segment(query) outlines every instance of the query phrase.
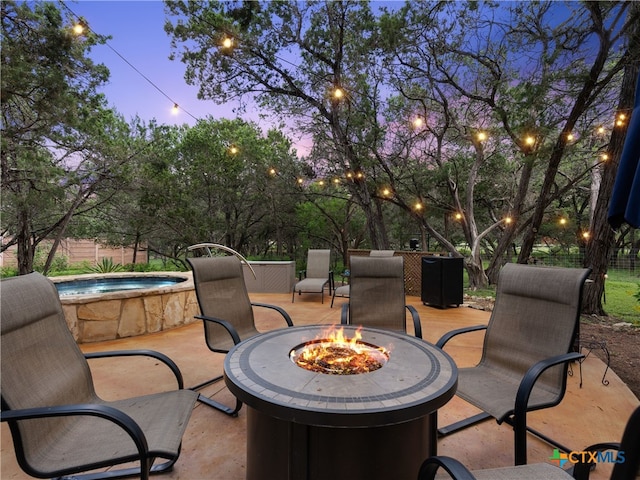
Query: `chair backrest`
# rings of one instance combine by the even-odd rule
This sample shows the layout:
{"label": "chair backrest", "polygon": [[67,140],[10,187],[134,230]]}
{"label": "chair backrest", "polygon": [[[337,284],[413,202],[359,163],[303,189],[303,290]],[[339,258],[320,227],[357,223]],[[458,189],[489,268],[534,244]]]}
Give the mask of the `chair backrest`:
{"label": "chair backrest", "polygon": [[[57,290],[50,280],[38,273],[4,279],[0,284],[0,321],[1,385],[2,410],[84,403],[95,403],[98,398],[95,393],[89,366],[67,325]],[[73,417],[58,417],[39,420],[35,422],[25,421],[10,424],[15,443],[21,445],[26,459],[47,446],[50,431],[64,429],[67,422],[73,422]]]}
{"label": "chair backrest", "polygon": [[406,332],[406,321],[403,257],[374,257],[352,256],[350,260],[351,274],[349,310],[350,324],[359,325]]}
{"label": "chair backrest", "polygon": [[369,256],[374,257],[387,257],[394,256],[395,251],[393,250],[371,250],[369,254]]}
{"label": "chair backrest", "polygon": [[[573,345],[578,329],[583,286],[590,269],[543,267],[508,263],[500,271],[494,307],[485,336],[482,358],[479,364],[488,366],[514,378],[522,378],[529,367],[540,360],[569,352]],[[563,364],[547,370],[536,383],[536,388],[545,388],[559,395],[558,402],[564,394],[567,366]]]}
{"label": "chair backrest", "polygon": [[[192,268],[196,293],[200,310],[203,315],[218,318],[230,322],[243,340],[258,333],[255,327],[253,311],[247,290],[240,260],[234,256],[222,256],[220,257],[200,257],[187,259]],[[212,351],[225,352],[233,346],[233,341],[225,329],[220,324],[204,321],[206,343]]]}
{"label": "chair backrest", "polygon": [[308,249],[306,272],[306,278],[329,278],[330,266],[330,249]]}

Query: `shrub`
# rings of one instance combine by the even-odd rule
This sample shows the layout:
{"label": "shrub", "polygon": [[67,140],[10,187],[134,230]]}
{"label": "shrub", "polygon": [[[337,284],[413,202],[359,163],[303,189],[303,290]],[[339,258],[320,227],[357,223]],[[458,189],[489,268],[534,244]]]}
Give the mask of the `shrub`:
{"label": "shrub", "polygon": [[122,265],[118,263],[114,263],[112,258],[104,257],[101,262],[96,265],[90,269],[92,272],[99,273],[108,273],[124,271]]}

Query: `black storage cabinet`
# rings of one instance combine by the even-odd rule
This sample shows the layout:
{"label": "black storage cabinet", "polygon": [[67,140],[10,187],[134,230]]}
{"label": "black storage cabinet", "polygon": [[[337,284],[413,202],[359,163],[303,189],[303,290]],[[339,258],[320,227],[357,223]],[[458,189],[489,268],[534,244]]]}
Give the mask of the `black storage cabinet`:
{"label": "black storage cabinet", "polygon": [[454,305],[458,306],[463,303],[463,258],[442,257],[434,256],[426,256],[422,258],[421,272],[422,276],[421,289],[421,299],[424,304],[434,305],[442,308]]}

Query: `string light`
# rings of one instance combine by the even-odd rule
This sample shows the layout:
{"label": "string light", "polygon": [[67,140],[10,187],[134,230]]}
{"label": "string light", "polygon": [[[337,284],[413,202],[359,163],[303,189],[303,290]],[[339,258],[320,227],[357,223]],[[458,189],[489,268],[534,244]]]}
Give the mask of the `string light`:
{"label": "string light", "polygon": [[269,170],[269,174],[273,176],[275,176],[277,172],[275,168],[270,168]]}
{"label": "string light", "polygon": [[234,43],[233,38],[226,36],[225,36],[222,41],[222,47],[225,49],[231,49],[234,45]]}
{"label": "string light", "polygon": [[[161,89],[152,81],[130,62],[108,42],[103,43],[126,63],[130,67],[146,81],[174,105],[173,109],[175,114],[175,112],[178,103],[171,98],[168,94]],[[76,14],[67,4],[66,2],[60,2],[61,6],[65,8],[71,15],[78,19],[76,23],[73,27],[73,32],[79,35],[85,32],[85,30],[90,32],[92,31],[85,19]],[[195,120],[198,121],[199,119],[183,108],[181,110],[183,111]],[[78,34],[78,30],[81,28],[83,29]],[[94,34],[98,35],[95,31]]]}
{"label": "string light", "polygon": [[477,137],[476,135],[478,141],[482,142],[486,141],[488,137],[486,133],[482,131],[481,131],[477,133]]}
{"label": "string light", "polygon": [[173,115],[177,115],[179,112],[179,105],[176,103],[174,103],[173,107],[171,111],[171,112]]}
{"label": "string light", "polygon": [[233,145],[229,147],[229,153],[233,155],[237,154],[239,152],[239,148],[237,146]]}
{"label": "string light", "polygon": [[508,225],[511,224],[513,220],[512,219],[510,216],[508,216],[504,218],[505,225],[506,224]]}
{"label": "string light", "polygon": [[77,35],[82,35],[85,31],[86,27],[86,23],[81,19],[79,19],[73,26],[73,33]]}
{"label": "string light", "polygon": [[460,221],[464,218],[463,217],[462,213],[458,212],[456,212],[454,216],[455,220]]}
{"label": "string light", "polygon": [[412,124],[414,128],[420,128],[424,125],[424,121],[422,117],[418,116],[417,116],[413,119]]}
{"label": "string light", "polygon": [[565,226],[567,222],[567,219],[563,217],[562,216],[559,220],[559,224],[562,226]]}

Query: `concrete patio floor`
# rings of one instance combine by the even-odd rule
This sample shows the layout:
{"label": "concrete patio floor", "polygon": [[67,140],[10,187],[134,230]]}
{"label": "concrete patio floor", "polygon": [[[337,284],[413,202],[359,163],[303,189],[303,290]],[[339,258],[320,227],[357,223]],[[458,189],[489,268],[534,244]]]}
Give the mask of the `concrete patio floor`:
{"label": "concrete patio floor", "polygon": [[[620,440],[624,426],[631,413],[640,402],[613,371],[609,370],[606,376],[609,383],[606,387],[601,381],[606,366],[594,355],[589,355],[582,365],[582,388],[577,364],[573,369],[574,375],[569,377],[567,394],[559,406],[529,414],[529,424],[570,448],[580,450],[593,443]],[[195,408],[184,437],[181,455],[173,471],[154,478],[192,480],[205,479],[240,480],[245,478],[246,406],[235,419],[199,403]],[[186,386],[195,385],[222,372],[223,355],[210,352],[204,344],[202,323],[197,322],[190,325],[154,334],[80,346],[87,352],[122,349],[143,348],[158,350],[170,356],[182,370]],[[511,428],[490,420],[439,440],[437,453],[456,457],[472,469],[513,465],[513,436]],[[153,368],[156,362],[149,359],[93,359],[91,365],[99,393],[105,400],[127,397],[175,387],[175,382],[164,367]],[[330,299],[325,294],[324,305],[317,294],[298,295],[292,304],[290,294],[250,294],[252,301],[275,304],[283,307],[290,315],[295,325],[326,324],[340,323],[340,305],[346,300],[337,298],[334,307],[330,309]],[[424,339],[432,343],[449,330],[487,322],[491,313],[465,307],[442,309],[422,305],[419,297],[408,296],[406,301],[417,308],[421,318]],[[480,357],[483,333],[476,332],[453,339],[446,348],[459,367],[475,365]],[[0,476],[3,480],[29,478],[18,468],[7,424],[2,423]],[[439,411],[439,424],[444,425],[478,412],[475,408],[455,397]],[[530,435],[528,442],[529,463],[548,462],[554,448]],[[264,330],[285,326],[279,315],[265,309],[255,309],[258,328]],[[203,389],[201,393],[232,405],[233,399],[222,381]],[[590,478],[607,479],[609,471],[607,464],[600,464]]]}

